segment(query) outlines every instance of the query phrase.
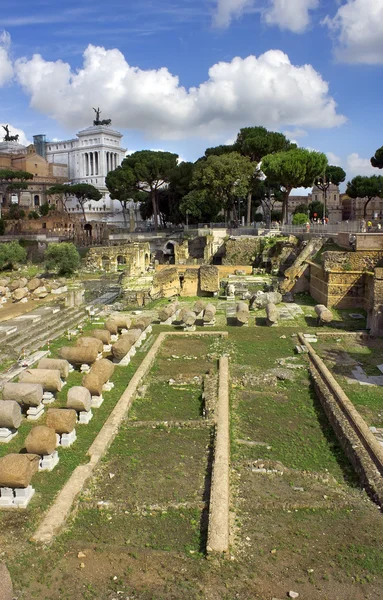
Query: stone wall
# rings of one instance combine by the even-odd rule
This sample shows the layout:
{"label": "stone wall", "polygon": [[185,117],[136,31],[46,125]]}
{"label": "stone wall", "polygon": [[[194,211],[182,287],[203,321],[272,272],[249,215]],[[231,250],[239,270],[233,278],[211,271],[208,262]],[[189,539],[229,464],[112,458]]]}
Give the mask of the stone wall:
{"label": "stone wall", "polygon": [[257,258],[261,253],[264,246],[264,242],[263,238],[253,237],[246,238],[244,237],[240,239],[230,239],[225,242],[225,255],[222,260],[222,265],[254,265]]}
{"label": "stone wall", "polygon": [[348,251],[328,251],[323,253],[322,258],[322,262],[323,266],[326,271],[336,270],[353,271],[370,271],[379,266],[383,266],[383,251],[375,250],[377,251],[366,251],[360,252]]}

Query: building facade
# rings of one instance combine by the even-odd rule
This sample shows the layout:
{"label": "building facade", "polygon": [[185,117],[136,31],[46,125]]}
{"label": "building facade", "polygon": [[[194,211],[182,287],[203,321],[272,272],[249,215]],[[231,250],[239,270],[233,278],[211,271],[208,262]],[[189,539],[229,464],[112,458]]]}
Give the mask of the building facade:
{"label": "building facade", "polygon": [[34,210],[47,202],[47,196],[46,191],[55,184],[68,181],[68,168],[66,164],[61,164],[54,162],[49,163],[46,159],[36,153],[35,145],[31,145],[27,147],[17,142],[9,142],[5,141],[0,143],[0,169],[15,171],[25,171],[33,175],[33,179],[27,181],[27,188],[18,194],[6,191],[6,185],[1,193],[1,203],[2,207],[6,207],[13,203],[18,203],[22,208]]}
{"label": "building facade", "polygon": [[[98,202],[92,201],[87,202],[85,206],[86,213],[93,219],[101,218],[109,214],[121,213],[121,206],[119,202],[110,198],[105,182],[106,175],[120,165],[126,155],[126,149],[121,147],[122,134],[106,125],[94,125],[76,133],[76,138],[62,141],[46,141],[44,136],[35,136],[35,145],[46,158],[49,163],[64,163],[68,169],[68,181],[73,184],[86,183],[93,185],[103,194],[103,199]],[[82,212],[75,199],[67,200],[67,208],[72,212]]]}

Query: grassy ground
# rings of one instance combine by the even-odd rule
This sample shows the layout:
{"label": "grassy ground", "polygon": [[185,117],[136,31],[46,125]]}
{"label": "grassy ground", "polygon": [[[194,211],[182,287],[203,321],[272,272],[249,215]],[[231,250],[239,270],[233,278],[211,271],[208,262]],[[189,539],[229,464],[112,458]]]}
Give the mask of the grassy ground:
{"label": "grassy ground", "polygon": [[[294,357],[297,331],[316,331],[311,300],[304,295],[298,299],[305,314],[274,327],[254,326],[254,317],[249,328],[228,327],[224,301],[218,300],[217,324],[211,331],[228,329],[229,338],[201,339],[167,338],[128,417],[79,502],[67,528],[48,549],[35,547],[27,541],[40,516],[44,501],[48,504],[66,477],[57,470],[50,474],[39,474],[34,481],[39,494],[24,513],[1,513],[0,535],[19,599],[63,600],[71,598],[110,600],[115,598],[148,600],[171,599],[243,600],[284,598],[291,589],[310,600],[378,600],[383,586],[383,558],[380,550],[383,528],[381,514],[361,490],[310,386],[306,356]],[[206,561],[204,556],[211,453],[212,432],[201,416],[201,375],[217,367],[217,358],[224,353],[229,354],[231,377],[231,560]],[[67,475],[73,467],[65,462],[86,460],[85,453],[90,444],[93,420],[73,449],[61,452]],[[364,323],[352,321],[348,311],[340,311],[334,324],[320,331],[341,334],[345,328],[362,328]],[[121,379],[114,389],[125,387],[145,352],[138,352],[129,367],[115,369]],[[345,349],[350,341],[336,342],[337,336],[328,336],[317,344],[320,353],[331,347]],[[358,356],[367,357],[371,368],[380,350],[360,347]],[[278,380],[273,371],[278,366],[290,371],[292,381]],[[154,325],[153,334],[173,328]],[[45,487],[38,488],[40,478],[45,477]],[[106,402],[96,414],[101,417]],[[371,396],[371,405],[379,401]]]}

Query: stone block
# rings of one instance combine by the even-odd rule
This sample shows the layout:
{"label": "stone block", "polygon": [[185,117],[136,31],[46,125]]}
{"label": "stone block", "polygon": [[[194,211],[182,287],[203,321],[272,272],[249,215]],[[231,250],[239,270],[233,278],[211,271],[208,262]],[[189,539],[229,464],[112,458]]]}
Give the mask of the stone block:
{"label": "stone block", "polygon": [[163,323],[166,322],[169,318],[173,317],[178,309],[178,303],[172,303],[167,305],[166,305],[159,310],[158,315],[159,320]]}
{"label": "stone block", "polygon": [[0,444],[3,443],[8,443],[16,436],[18,432],[17,429],[11,428],[0,427]]}
{"label": "stone block", "polygon": [[44,413],[44,405],[41,403],[39,406],[35,407],[30,407],[27,411],[27,420],[30,421],[35,421],[39,419]]}
{"label": "stone block", "polygon": [[43,456],[40,460],[39,467],[39,471],[52,471],[57,465],[59,461],[59,456],[57,451],[54,451],[52,454]]}
{"label": "stone block", "polygon": [[87,425],[93,417],[93,414],[91,410],[87,411],[83,411],[79,412],[78,417],[78,424],[83,424]]}
{"label": "stone block", "polygon": [[247,303],[245,302],[239,302],[236,306],[236,316],[237,322],[241,325],[249,324],[248,323],[250,314],[249,313],[249,307]]}
{"label": "stone block", "polygon": [[74,429],[69,433],[64,433],[61,435],[60,442],[60,446],[64,448],[68,448],[69,447],[75,442],[77,438],[75,429]]}
{"label": "stone block", "polygon": [[182,283],[182,287],[180,291],[180,296],[186,297],[190,297],[197,296],[199,289],[199,274],[198,269],[194,269],[190,268],[185,270],[184,278]]}
{"label": "stone block", "polygon": [[214,293],[219,291],[220,286],[219,275],[219,271],[217,267],[213,265],[201,265],[199,271],[200,287],[201,291],[206,292]]}
{"label": "stone block", "polygon": [[181,286],[177,268],[173,267],[162,269],[154,274],[152,289],[151,288],[150,294],[153,299],[160,298],[168,298],[179,295],[181,290]]}

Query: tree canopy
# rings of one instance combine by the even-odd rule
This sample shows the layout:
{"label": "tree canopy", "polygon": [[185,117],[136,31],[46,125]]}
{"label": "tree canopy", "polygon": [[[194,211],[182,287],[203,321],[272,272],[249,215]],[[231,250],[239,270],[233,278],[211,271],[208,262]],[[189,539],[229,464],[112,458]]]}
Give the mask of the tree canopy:
{"label": "tree canopy", "polygon": [[84,183],[77,184],[70,185],[62,184],[58,184],[53,186],[47,190],[47,194],[51,195],[55,195],[57,194],[62,195],[67,198],[75,197],[79,204],[83,212],[84,220],[86,220],[85,211],[85,203],[88,201],[100,201],[103,197],[101,192],[97,188],[90,184]]}
{"label": "tree canopy", "polygon": [[[297,146],[289,141],[284,134],[268,130],[264,127],[260,126],[242,128],[238,134],[234,146],[234,150],[247,157],[254,163],[259,164],[264,156],[275,153],[295,149]],[[253,193],[249,192],[247,198],[247,224],[250,224],[251,218]],[[260,174],[259,168],[255,168],[253,176],[253,187],[255,187]]]}
{"label": "tree canopy", "polygon": [[377,149],[374,155],[371,159],[370,161],[372,166],[376,168],[383,169],[383,145],[381,148]]}
{"label": "tree canopy", "polygon": [[367,207],[372,198],[377,197],[383,198],[383,176],[378,176],[374,175],[369,177],[367,176],[362,176],[358,175],[351,180],[347,185],[346,194],[352,198],[365,198],[367,199],[364,205],[363,215],[366,219],[367,211]]}
{"label": "tree canopy", "polygon": [[223,210],[228,213],[233,212],[234,220],[237,221],[236,202],[246,197],[251,187],[254,168],[248,157],[244,157],[236,152],[219,155],[210,155],[206,161],[202,161],[195,164],[192,182],[192,190],[184,199],[182,203],[182,210],[185,214],[187,210],[191,214],[196,211],[196,206],[202,207],[207,202],[212,202],[214,206],[214,212]]}
{"label": "tree canopy", "polygon": [[170,177],[173,170],[177,167],[178,161],[178,155],[168,152],[148,150],[143,150],[134,153],[126,158],[122,163],[121,168],[129,171],[128,181],[133,180],[133,189],[145,193],[150,197],[152,204],[155,230],[158,226],[158,191],[169,183]]}
{"label": "tree canopy", "polygon": [[286,223],[288,218],[288,201],[290,193],[294,188],[311,186],[318,175],[324,172],[327,165],[327,159],[326,155],[322,153],[301,148],[297,148],[287,151],[268,155],[263,158],[261,167],[263,172],[270,181],[279,182],[280,184],[283,197],[283,222]]}
{"label": "tree canopy", "polygon": [[105,180],[111,199],[116,199],[121,203],[124,221],[126,222],[127,218],[126,211],[127,213],[127,205],[129,201],[133,199],[136,192],[137,191],[135,187],[136,181],[133,170],[129,168],[124,168],[119,165],[116,169],[108,173]]}
{"label": "tree canopy", "polygon": [[12,241],[14,242],[4,243],[0,244],[0,269],[3,269],[13,267],[15,264],[25,262],[27,255],[26,249],[22,247],[18,241]]}
{"label": "tree canopy", "polygon": [[56,269],[59,275],[70,275],[80,266],[80,256],[76,248],[72,243],[63,242],[61,243],[55,243],[49,244],[45,254],[46,266],[48,270]]}

